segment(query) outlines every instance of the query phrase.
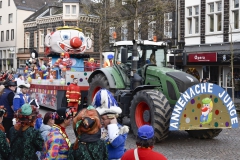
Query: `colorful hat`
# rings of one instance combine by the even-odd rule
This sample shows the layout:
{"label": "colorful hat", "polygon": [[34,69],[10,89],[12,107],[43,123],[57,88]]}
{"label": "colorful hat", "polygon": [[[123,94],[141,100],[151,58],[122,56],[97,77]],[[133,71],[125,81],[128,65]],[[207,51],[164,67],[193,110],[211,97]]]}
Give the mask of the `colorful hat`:
{"label": "colorful hat", "polygon": [[203,104],[209,104],[211,101],[211,99],[207,97],[208,98],[204,98],[202,101]]}
{"label": "colorful hat", "polygon": [[55,124],[59,124],[63,123],[65,119],[71,118],[73,117],[73,113],[74,111],[70,108],[62,107],[58,109],[57,110],[54,117],[55,121]]}
{"label": "colorful hat", "polygon": [[116,101],[110,91],[109,91],[105,89],[100,89],[95,95],[92,104],[96,109],[99,113],[100,115],[109,114],[121,114],[122,112],[122,110],[118,105]]}
{"label": "colorful hat", "polygon": [[111,54],[110,54],[106,57],[110,60],[114,58],[115,57]]}
{"label": "colorful hat", "polygon": [[21,126],[27,125],[34,126],[34,123],[36,119],[38,114],[39,114],[39,112],[38,108],[32,105],[25,103],[27,104],[22,105],[20,109],[19,108],[15,114],[14,114],[17,121],[17,122],[21,124]]}
{"label": "colorful hat", "polygon": [[148,125],[145,125],[141,126],[138,130],[138,136],[140,139],[147,140],[153,138],[154,134],[154,130],[152,126]]}
{"label": "colorful hat", "polygon": [[96,109],[92,106],[88,106],[88,107],[81,110],[76,116],[73,120],[73,129],[78,133],[76,134],[81,135],[83,133],[92,134],[96,134],[101,128],[100,116],[99,115]]}

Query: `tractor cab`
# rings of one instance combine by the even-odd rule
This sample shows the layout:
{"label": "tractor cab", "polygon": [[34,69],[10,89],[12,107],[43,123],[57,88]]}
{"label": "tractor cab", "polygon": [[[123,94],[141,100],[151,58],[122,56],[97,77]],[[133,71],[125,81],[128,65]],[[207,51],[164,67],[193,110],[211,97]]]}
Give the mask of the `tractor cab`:
{"label": "tractor cab", "polygon": [[137,52],[136,56],[133,56],[134,49],[133,42],[131,41],[124,41],[116,42],[115,45],[116,49],[115,50],[115,62],[114,60],[115,65],[119,67],[126,75],[130,76],[131,74],[131,70],[133,70],[132,66],[133,62],[137,62],[137,68],[136,72],[142,79],[142,83],[144,82],[146,70],[148,66],[156,66],[161,67],[165,65],[165,54],[166,43],[164,42],[157,42],[149,41],[143,40],[145,41],[137,41],[137,48],[136,52]]}

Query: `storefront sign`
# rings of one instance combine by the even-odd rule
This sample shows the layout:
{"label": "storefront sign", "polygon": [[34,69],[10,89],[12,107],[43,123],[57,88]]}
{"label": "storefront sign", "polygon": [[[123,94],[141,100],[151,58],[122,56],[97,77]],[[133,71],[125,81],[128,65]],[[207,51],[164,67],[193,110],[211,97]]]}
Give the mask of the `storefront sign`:
{"label": "storefront sign", "polygon": [[211,52],[207,53],[190,53],[188,56],[188,62],[217,62],[217,52]]}
{"label": "storefront sign", "polygon": [[227,92],[221,87],[212,83],[200,83],[191,87],[183,93],[181,95],[174,107],[171,118],[170,123],[170,130],[195,130],[208,129],[231,128],[238,128],[238,116],[233,102],[231,98]]}

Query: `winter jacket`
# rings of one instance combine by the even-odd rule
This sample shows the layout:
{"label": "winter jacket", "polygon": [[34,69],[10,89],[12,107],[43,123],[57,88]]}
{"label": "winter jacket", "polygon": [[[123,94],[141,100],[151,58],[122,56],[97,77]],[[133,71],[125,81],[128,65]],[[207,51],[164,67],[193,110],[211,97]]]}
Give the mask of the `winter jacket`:
{"label": "winter jacket", "polygon": [[43,138],[44,142],[46,142],[48,134],[49,134],[52,127],[48,125],[42,124],[40,128],[41,135]]}
{"label": "winter jacket", "polygon": [[15,94],[13,101],[13,107],[14,111],[16,111],[20,108],[21,108],[22,105],[26,103],[29,103],[30,101],[30,97],[27,93],[25,98],[24,95],[24,94],[20,92],[20,93]]}

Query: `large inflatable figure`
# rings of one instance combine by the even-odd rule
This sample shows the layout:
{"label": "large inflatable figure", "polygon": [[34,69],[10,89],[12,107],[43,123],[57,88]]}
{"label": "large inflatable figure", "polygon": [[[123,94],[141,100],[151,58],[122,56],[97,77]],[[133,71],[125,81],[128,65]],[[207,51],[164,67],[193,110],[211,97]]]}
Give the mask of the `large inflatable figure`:
{"label": "large inflatable figure", "polygon": [[85,49],[86,51],[87,46],[92,45],[86,43],[89,42],[82,32],[82,30],[78,28],[75,28],[66,26],[64,27],[60,27],[54,32],[50,33],[46,35],[45,40],[46,52],[50,53],[48,52],[50,51],[58,53],[67,52],[70,54],[75,54],[84,53]]}

